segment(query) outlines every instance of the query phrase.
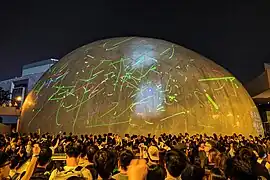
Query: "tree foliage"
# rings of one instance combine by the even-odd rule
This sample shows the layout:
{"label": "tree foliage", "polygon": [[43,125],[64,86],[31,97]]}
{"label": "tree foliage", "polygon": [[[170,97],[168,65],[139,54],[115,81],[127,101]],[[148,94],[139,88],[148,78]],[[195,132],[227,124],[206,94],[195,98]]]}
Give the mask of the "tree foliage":
{"label": "tree foliage", "polygon": [[5,104],[8,105],[9,104],[11,100],[10,97],[11,93],[9,91],[5,91],[1,86],[0,88],[0,104],[1,106]]}

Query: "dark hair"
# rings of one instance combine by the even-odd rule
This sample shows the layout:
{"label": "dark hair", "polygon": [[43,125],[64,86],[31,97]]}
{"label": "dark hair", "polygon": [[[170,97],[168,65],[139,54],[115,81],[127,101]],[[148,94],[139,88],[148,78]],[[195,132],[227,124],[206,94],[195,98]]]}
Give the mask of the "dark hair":
{"label": "dark hair", "polygon": [[166,150],[162,149],[159,151],[159,164],[163,166],[164,168],[164,157],[165,159]]}
{"label": "dark hair", "polygon": [[260,145],[259,145],[257,149],[258,155],[261,159],[262,158],[266,155],[266,151],[264,147]]}
{"label": "dark hair", "polygon": [[129,150],[123,150],[120,154],[119,161],[120,159],[120,164],[121,168],[123,168],[126,172],[127,170],[127,169],[130,164],[131,160],[135,158],[134,154]]}
{"label": "dark hair", "polygon": [[57,138],[53,139],[53,140],[51,144],[53,146],[55,146],[58,140],[58,138]]}
{"label": "dark hair", "polygon": [[164,158],[166,166],[167,169],[171,176],[172,175],[174,177],[178,177],[185,168],[187,164],[187,160],[180,156],[180,152],[173,150],[171,150],[166,153]]}
{"label": "dark hair", "polygon": [[216,156],[215,161],[215,168],[217,168],[223,171],[226,169],[226,162],[228,158],[227,157],[224,153],[220,153]]}
{"label": "dark hair", "polygon": [[1,135],[0,138],[0,151],[1,149],[6,147],[6,141],[3,135]]}
{"label": "dark hair", "polygon": [[109,178],[113,171],[116,166],[116,155],[112,152],[107,149],[102,149],[98,151],[97,151],[93,158],[93,161],[96,169],[101,178],[105,179]]}
{"label": "dark hair", "polygon": [[152,165],[148,167],[148,171],[146,179],[149,180],[164,180],[166,177],[166,172],[165,168],[160,165]]}
{"label": "dark hair", "polygon": [[79,142],[78,140],[78,143],[80,143],[80,148],[81,154],[80,152],[80,157],[84,158],[87,154],[87,145],[85,144],[82,143],[84,142]]}
{"label": "dark hair", "polygon": [[90,145],[92,146],[88,146],[87,149],[87,150],[86,154],[89,162],[93,162],[93,157],[95,153],[99,150],[98,146],[94,145]]}
{"label": "dark hair", "polygon": [[208,140],[205,142],[211,145],[211,148],[216,148],[216,143],[215,142],[211,140]]}
{"label": "dark hair", "polygon": [[252,149],[250,148],[244,148],[246,147],[242,148],[238,151],[236,157],[237,155],[239,159],[252,165],[253,163],[254,165],[257,161],[257,158]]}
{"label": "dark hair", "polygon": [[72,143],[71,143],[67,145],[66,148],[66,153],[68,157],[72,157],[77,158],[79,157],[81,151],[80,146]]}
{"label": "dark hair", "polygon": [[251,164],[247,162],[236,157],[232,159],[228,159],[226,163],[226,167],[227,167],[225,171],[226,177],[227,175],[230,179],[247,180],[257,180],[257,176],[252,173],[252,168]]}
{"label": "dark hair", "polygon": [[8,163],[9,159],[9,155],[7,153],[0,151],[0,168],[6,164],[7,161]]}
{"label": "dark hair", "polygon": [[38,161],[37,161],[40,166],[43,166],[50,162],[52,155],[52,150],[48,147],[45,147],[41,148],[41,152],[40,150]]}
{"label": "dark hair", "polygon": [[219,151],[217,149],[213,148],[209,150],[209,156],[207,157],[210,157],[211,163],[215,163],[217,155],[219,154]]}
{"label": "dark hair", "polygon": [[181,175],[181,179],[184,180],[191,180],[195,179],[198,180],[202,180],[205,174],[205,170],[202,168],[190,165],[187,165],[185,169],[182,171]]}
{"label": "dark hair", "polygon": [[13,169],[14,169],[18,166],[19,162],[19,158],[17,157],[18,156],[12,155],[10,159],[11,165],[10,163],[10,168]]}

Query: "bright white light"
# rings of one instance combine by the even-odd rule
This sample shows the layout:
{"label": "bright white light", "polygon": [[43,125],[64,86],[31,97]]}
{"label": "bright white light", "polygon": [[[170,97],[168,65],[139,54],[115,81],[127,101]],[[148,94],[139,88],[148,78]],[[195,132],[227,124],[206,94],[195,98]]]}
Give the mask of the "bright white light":
{"label": "bright white light", "polygon": [[142,45],[133,50],[130,56],[129,60],[127,60],[126,67],[131,68],[129,69],[147,68],[148,68],[155,64],[157,61],[155,58],[155,54],[153,50],[152,51],[153,47],[150,45]]}
{"label": "bright white light", "polygon": [[148,84],[142,84],[137,94],[136,99],[135,113],[140,115],[144,117],[151,117],[159,115],[161,111],[159,109],[163,106],[164,96],[162,89],[159,87],[162,85],[158,84],[155,84],[151,82],[146,83]]}

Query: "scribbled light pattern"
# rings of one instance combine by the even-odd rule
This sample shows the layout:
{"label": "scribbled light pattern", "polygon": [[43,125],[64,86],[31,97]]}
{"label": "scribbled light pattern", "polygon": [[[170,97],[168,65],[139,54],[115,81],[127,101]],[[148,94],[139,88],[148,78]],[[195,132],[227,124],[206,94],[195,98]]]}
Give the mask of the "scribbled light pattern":
{"label": "scribbled light pattern", "polygon": [[263,133],[261,121],[256,108],[252,100],[239,82],[233,76],[220,66],[194,52],[172,43],[161,40],[135,37],[107,39],[95,42],[82,47],[72,52],[64,57],[44,75],[27,98],[22,110],[21,130],[24,132],[35,131],[40,128],[42,132],[50,132],[57,133],[61,131],[77,133],[103,133],[112,132],[122,134],[127,133],[146,134],[150,132],[156,134],[165,132],[170,133],[188,132],[193,133],[217,133],[226,134],[237,133],[258,135]]}

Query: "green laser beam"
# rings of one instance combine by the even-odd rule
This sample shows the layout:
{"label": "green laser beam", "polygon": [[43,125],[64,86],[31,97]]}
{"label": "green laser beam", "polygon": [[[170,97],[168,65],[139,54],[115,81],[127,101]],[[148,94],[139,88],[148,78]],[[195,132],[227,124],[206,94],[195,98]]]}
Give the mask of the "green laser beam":
{"label": "green laser beam", "polygon": [[221,77],[219,78],[210,78],[200,79],[198,80],[199,82],[210,81],[226,80],[230,80],[231,81],[235,80],[235,77]]}
{"label": "green laser beam", "polygon": [[170,116],[164,118],[159,121],[164,121],[170,118],[183,114],[187,113],[185,112],[180,112],[175,114],[174,114]]}
{"label": "green laser beam", "polygon": [[214,108],[218,110],[219,108],[217,104],[215,102],[210,96],[210,95],[206,93],[207,94],[205,94],[207,98],[211,103],[214,107]]}

